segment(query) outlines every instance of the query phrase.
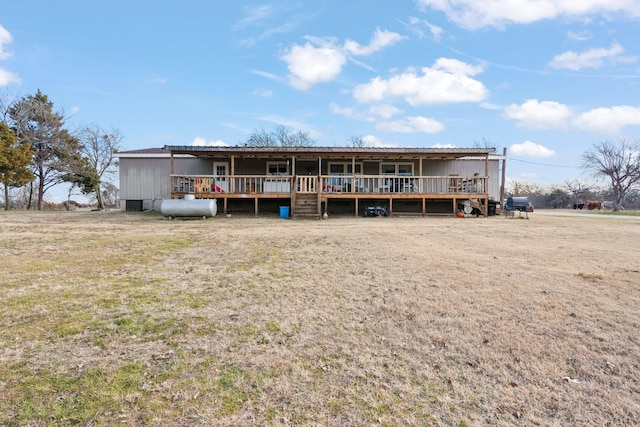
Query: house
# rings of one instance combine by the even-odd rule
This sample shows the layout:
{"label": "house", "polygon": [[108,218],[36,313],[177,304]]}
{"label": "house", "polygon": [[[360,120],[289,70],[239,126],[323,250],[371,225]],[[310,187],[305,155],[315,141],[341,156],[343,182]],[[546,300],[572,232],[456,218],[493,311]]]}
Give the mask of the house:
{"label": "house", "polygon": [[471,206],[480,214],[490,213],[490,201],[501,199],[505,153],[497,156],[491,148],[363,148],[341,147],[247,147],[166,146],[158,148],[119,152],[121,210],[158,210],[163,199],[183,197],[191,193],[197,198],[217,198],[218,213],[276,214],[280,206],[290,207],[292,217],[319,217],[325,213],[362,215],[369,205],[383,205],[390,213],[437,214],[455,214],[464,206]]}

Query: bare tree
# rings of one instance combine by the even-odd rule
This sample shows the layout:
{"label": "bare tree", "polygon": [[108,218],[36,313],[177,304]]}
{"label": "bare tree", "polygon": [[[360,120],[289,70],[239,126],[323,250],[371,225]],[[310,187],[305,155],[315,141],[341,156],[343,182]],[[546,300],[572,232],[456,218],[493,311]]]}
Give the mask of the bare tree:
{"label": "bare tree", "polygon": [[618,142],[606,141],[594,145],[592,150],[585,152],[582,157],[583,163],[583,168],[592,172],[593,176],[608,179],[610,183],[613,199],[613,207],[614,211],[620,210],[627,194],[630,190],[640,182],[640,143],[636,142],[632,143],[624,139],[620,139]]}
{"label": "bare tree", "polygon": [[508,185],[507,192],[508,193],[514,196],[525,196],[529,197],[542,195],[545,191],[543,187],[535,183],[526,181],[518,180],[511,180]]}
{"label": "bare tree", "polygon": [[481,141],[474,141],[473,144],[473,148],[477,148],[492,149],[497,152],[498,147],[492,141],[487,139],[483,137]]}
{"label": "bare tree", "polygon": [[102,194],[102,198],[107,208],[112,209],[117,208],[119,203],[119,189],[113,184],[109,182],[105,182],[102,187],[103,187]]}
{"label": "bare tree", "polygon": [[316,141],[310,137],[309,131],[293,131],[289,129],[284,125],[278,124],[274,130],[269,132],[261,128],[260,130],[256,130],[251,134],[246,143],[247,146],[262,147],[275,147],[279,146],[284,147],[307,147],[315,145]]}
{"label": "bare tree", "polygon": [[347,145],[348,147],[359,148],[364,148],[372,146],[367,142],[367,141],[364,136],[355,134],[350,136],[347,140]]}
{"label": "bare tree", "polygon": [[266,131],[266,130],[262,128],[258,130],[254,130],[247,140],[246,145],[254,147],[273,147],[277,146],[277,142],[274,136],[271,132]]}
{"label": "bare tree", "polygon": [[116,170],[116,166],[114,155],[120,148],[123,137],[118,129],[113,129],[106,131],[97,125],[90,125],[84,127],[77,133],[81,144],[80,149],[80,154],[87,162],[89,174],[95,178],[89,181],[91,185],[83,187],[83,191],[95,193],[98,209],[102,210],[106,209],[106,204],[103,198],[103,184],[109,175],[115,174]]}
{"label": "bare tree", "polygon": [[572,197],[572,202],[575,203],[580,201],[584,203],[584,199],[588,197],[591,190],[590,186],[585,181],[578,179],[571,179],[573,180],[568,180],[564,183],[564,187],[567,191]]}

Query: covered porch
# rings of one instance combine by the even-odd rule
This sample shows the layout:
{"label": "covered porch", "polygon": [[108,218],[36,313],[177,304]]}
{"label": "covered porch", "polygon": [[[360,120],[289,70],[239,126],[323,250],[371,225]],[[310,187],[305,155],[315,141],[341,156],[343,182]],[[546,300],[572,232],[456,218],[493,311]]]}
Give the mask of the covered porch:
{"label": "covered porch", "polygon": [[[359,216],[369,204],[383,204],[391,213],[440,214],[455,214],[467,199],[480,214],[487,215],[490,189],[489,149],[414,149],[318,148],[198,147],[171,147],[171,198],[180,198],[192,193],[196,198],[217,198],[220,211],[226,214],[241,205],[243,211],[252,210],[255,216],[264,214],[269,203],[290,206],[292,217],[319,217],[323,214],[350,213]],[[207,168],[214,173],[175,173],[173,166],[173,155],[181,156],[190,155],[200,159],[202,168]],[[463,158],[474,162],[461,163]]]}

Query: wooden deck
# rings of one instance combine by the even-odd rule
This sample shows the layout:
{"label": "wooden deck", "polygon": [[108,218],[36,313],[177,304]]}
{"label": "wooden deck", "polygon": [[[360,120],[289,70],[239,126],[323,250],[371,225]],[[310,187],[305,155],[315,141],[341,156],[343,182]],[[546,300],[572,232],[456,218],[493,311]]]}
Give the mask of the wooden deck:
{"label": "wooden deck", "polygon": [[407,213],[425,214],[455,214],[463,203],[468,200],[482,215],[486,214],[488,204],[487,177],[435,176],[387,176],[383,175],[327,176],[312,176],[300,175],[296,176],[238,175],[217,176],[207,175],[171,175],[171,198],[181,198],[188,194],[192,194],[197,198],[215,198],[222,202],[222,213],[227,214],[229,205],[240,199],[253,200],[254,205],[253,209],[256,216],[260,215],[260,202],[266,200],[274,200],[281,204],[291,206],[291,217],[319,217],[326,212],[330,213],[334,206],[352,205],[354,215],[360,215],[367,205],[375,203],[385,205],[390,213],[394,214],[394,204],[412,208]]}

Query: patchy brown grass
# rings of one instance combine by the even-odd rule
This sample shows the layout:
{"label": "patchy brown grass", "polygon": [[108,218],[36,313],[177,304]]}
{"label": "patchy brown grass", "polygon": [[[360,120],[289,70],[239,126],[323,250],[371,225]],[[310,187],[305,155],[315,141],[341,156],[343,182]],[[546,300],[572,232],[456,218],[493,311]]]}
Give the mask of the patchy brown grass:
{"label": "patchy brown grass", "polygon": [[0,425],[330,425],[640,425],[640,265],[638,261],[640,219],[622,219],[534,216],[529,221],[498,218],[334,218],[324,221],[292,221],[273,218],[222,218],[168,221],[158,215],[90,212],[63,213],[1,213],[0,217]]}

